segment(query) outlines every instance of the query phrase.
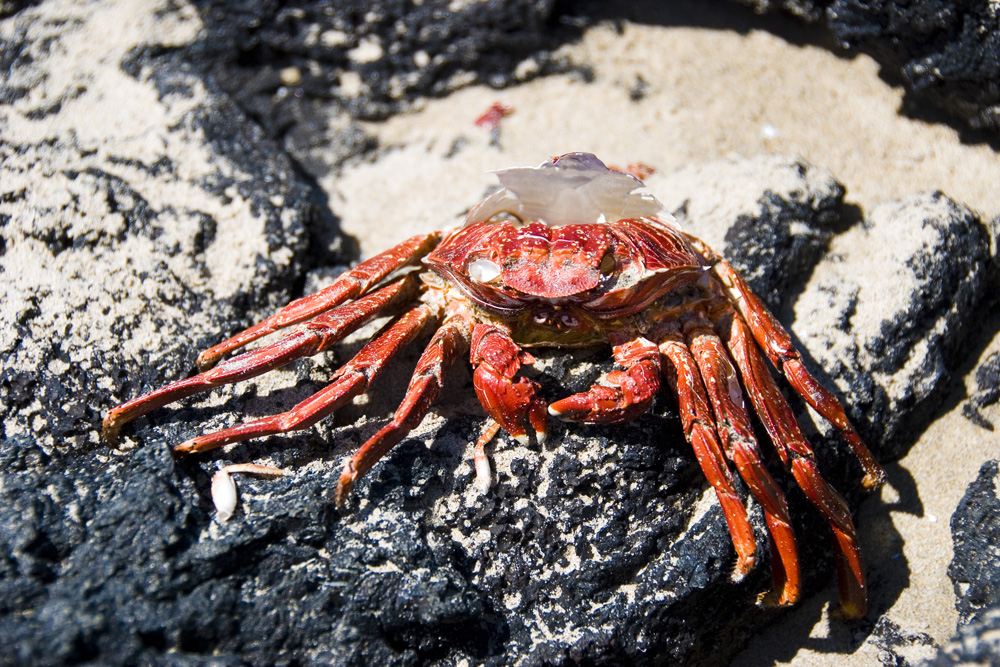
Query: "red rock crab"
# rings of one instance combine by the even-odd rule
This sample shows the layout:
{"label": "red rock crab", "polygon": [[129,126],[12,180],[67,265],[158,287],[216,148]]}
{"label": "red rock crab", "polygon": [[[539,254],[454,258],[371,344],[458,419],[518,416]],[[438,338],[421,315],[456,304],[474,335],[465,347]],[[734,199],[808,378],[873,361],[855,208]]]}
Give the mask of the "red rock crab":
{"label": "red rock crab", "polygon": [[[334,498],[342,507],[355,482],[422,420],[442,388],[444,370],[468,350],[476,393],[491,422],[474,450],[478,482],[490,480],[484,445],[501,428],[519,441],[545,440],[548,417],[581,422],[620,422],[644,414],[664,380],[676,396],[685,434],[722,507],[737,554],[735,574],[741,578],[756,562],[756,541],[743,503],[734,486],[733,466],[763,508],[771,541],[774,585],[769,601],[789,605],[799,597],[798,556],[784,494],[762,462],[745,396],[772,441],[782,463],[830,525],[835,538],[842,610],[850,618],[866,613],[865,578],[855,529],[846,503],[823,478],[792,411],[772,375],[772,368],[847,440],[866,472],[862,484],[870,489],[882,482],[883,472],[849,422],[839,401],[808,372],[784,329],[725,260],[680,227],[635,177],[608,168],[592,154],[570,153],[535,167],[497,171],[502,187],[473,209],[462,227],[447,234],[435,232],[414,237],[342,274],[329,288],[295,301],[264,321],[203,352],[198,359],[200,373],[124,403],[106,414],[103,434],[112,441],[123,424],[158,407],[213,387],[242,380],[327,349],[376,315],[395,315],[334,377],[328,386],[286,412],[193,438],[175,447],[183,455],[239,441],[308,427],[367,390],[390,358],[427,328],[434,328],[396,415],[346,462]],[[535,382],[517,375],[521,366],[534,362],[527,346],[578,347],[610,343],[617,366],[586,391],[546,404]],[[225,355],[261,337],[297,324],[277,341],[218,363]]]}

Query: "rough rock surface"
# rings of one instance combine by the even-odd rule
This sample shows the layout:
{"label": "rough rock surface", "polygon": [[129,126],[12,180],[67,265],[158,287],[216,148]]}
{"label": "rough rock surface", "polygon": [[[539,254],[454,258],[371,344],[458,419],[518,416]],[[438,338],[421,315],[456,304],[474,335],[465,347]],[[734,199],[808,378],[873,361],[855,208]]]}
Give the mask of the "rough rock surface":
{"label": "rough rock surface", "polygon": [[718,252],[731,259],[733,265],[774,312],[782,313],[804,284],[835,233],[847,225],[852,212],[844,203],[844,188],[828,171],[788,157],[778,155],[751,159],[717,161],[691,165],[668,175],[654,175],[647,179],[648,186],[687,229],[694,232]]}
{"label": "rough rock surface", "polygon": [[963,406],[963,414],[975,423],[990,430],[994,430],[994,425],[983,417],[979,410],[985,407],[992,405],[1000,401],[1000,351],[994,351],[976,370],[976,389],[969,399]]}
{"label": "rough rock surface", "polygon": [[[259,314],[285,298],[302,268],[312,212],[308,187],[296,178],[290,161],[211,83],[172,69],[153,72],[127,67],[132,35],[123,30],[118,40],[103,40],[100,53],[86,53],[103,21],[114,20],[113,8],[64,8],[67,25],[48,23],[44,12],[25,11],[6,25],[2,38],[15,58],[2,85],[4,131],[0,143],[0,221],[2,225],[3,323],[0,333],[0,415],[4,437],[49,432],[44,446],[77,450],[98,444],[92,426],[101,414],[92,392],[124,398],[168,374],[184,373],[189,365],[173,356],[195,340],[203,343],[251,313]],[[189,37],[190,22],[180,13],[161,23],[161,44]],[[137,97],[145,113],[139,118],[132,110]],[[160,368],[154,379],[147,368]]]}
{"label": "rough rock surface", "polygon": [[984,666],[995,667],[1000,664],[1000,617],[1000,610],[992,608],[983,613],[979,618],[967,624],[959,625],[955,636],[939,653],[936,657],[922,664],[926,667],[947,667],[956,666],[979,667]]}
{"label": "rough rock surface", "polygon": [[[681,435],[671,400],[664,396],[641,420],[618,426],[553,427],[552,444],[525,448],[504,437],[494,444],[495,484],[484,497],[473,491],[470,447],[483,425],[466,370],[455,369],[439,410],[358,485],[349,514],[338,515],[330,499],[344,455],[373,433],[398,400],[414,355],[403,358],[365,404],[350,406],[320,428],[184,460],[174,459],[169,446],[200,432],[283,409],[321,387],[343,352],[152,414],[127,426],[121,453],[98,438],[100,414],[115,403],[190,372],[195,352],[299,293],[308,268],[340,259],[331,253],[331,214],[314,211],[317,194],[288,155],[290,146],[272,141],[201,64],[187,61],[197,22],[184,6],[135,3],[135,13],[111,14],[107,3],[52,3],[26,7],[0,24],[4,69],[12,74],[0,84],[0,256],[3,439],[0,443],[0,660],[15,664],[421,664],[724,663],[758,628],[782,613],[752,604],[770,586],[766,562],[739,585],[729,581],[733,557],[722,515]],[[873,445],[903,446],[901,423],[912,422],[940,392],[982,293],[991,253],[990,232],[969,213],[938,194],[881,209],[854,226],[833,175],[785,157],[698,165],[663,178],[682,218],[694,218],[710,242],[727,253],[778,310],[796,316],[795,331],[824,374],[837,380],[846,403],[874,409],[879,419],[862,422]],[[241,478],[242,507],[231,523],[217,524],[208,497],[209,477],[224,462],[265,460],[291,473],[276,482]],[[535,375],[549,396],[584,387],[608,366],[606,350],[542,355]],[[804,542],[804,582],[815,588],[833,568],[821,521],[794,490],[789,494]],[[889,243],[890,270],[905,276],[867,312],[865,244],[916,225],[911,243]],[[854,501],[857,474],[842,446],[818,449],[824,471]],[[928,300],[926,287],[947,280],[955,290]]]}
{"label": "rough rock surface", "polygon": [[1000,629],[1000,572],[997,567],[1000,550],[1000,494],[998,490],[998,461],[990,461],[983,465],[977,478],[969,487],[951,520],[954,543],[954,557],[949,568],[949,574],[955,588],[960,620],[955,637],[943,647],[935,658],[927,662],[928,667],[943,667],[953,665],[1000,665],[1000,641],[997,634]]}
{"label": "rough rock surface", "polygon": [[[926,423],[926,417],[941,400],[950,369],[955,369],[966,334],[979,320],[971,315],[986,295],[993,271],[996,232],[980,222],[973,213],[937,192],[907,202],[889,203],[874,209],[862,224],[854,226],[831,243],[829,259],[818,267],[796,305],[794,329],[814,358],[842,389],[852,418],[870,439],[881,443],[883,458],[898,457],[909,438]],[[818,328],[812,325],[834,312],[834,327]],[[891,275],[900,292],[886,290],[882,277]]]}
{"label": "rough rock surface", "polygon": [[[317,178],[346,158],[375,146],[354,121],[330,121],[332,109],[344,109],[352,118],[375,119],[406,109],[415,97],[444,94],[477,81],[500,87],[560,69],[548,52],[566,37],[556,38],[550,29],[553,0],[515,0],[488,3],[429,0],[422,2],[338,2],[334,12],[324,0],[306,0],[293,3],[200,0],[194,3],[205,22],[205,33],[187,49],[191,65],[211,75],[272,138],[278,139],[303,168]],[[147,57],[159,57],[154,49]]]}
{"label": "rough rock surface", "polygon": [[981,619],[987,610],[1000,607],[1000,573],[996,566],[1000,548],[1000,492],[997,485],[998,477],[998,462],[992,461],[983,466],[977,479],[970,486],[951,520],[955,554],[948,572],[955,586],[961,622],[967,623]]}
{"label": "rough rock surface", "polygon": [[[359,152],[376,146],[356,121],[330,114],[330,109],[345,109],[352,119],[379,118],[407,109],[419,97],[445,94],[477,81],[499,88],[572,67],[554,54],[560,45],[579,36],[579,30],[597,20],[665,16],[659,3],[631,3],[625,8],[616,5],[528,0],[460,3],[432,0],[418,3],[388,2],[339,2],[335,13],[322,0],[302,0],[290,6],[284,3],[199,0],[194,4],[206,25],[204,34],[185,48],[187,65],[213,77],[234,100],[309,173],[317,178]],[[779,11],[825,26],[833,48],[866,53],[879,60],[886,78],[907,88],[907,112],[923,117],[942,110],[973,130],[1000,131],[1000,15],[995,4],[981,0],[959,10],[947,3],[838,0],[834,2],[737,0],[761,13]],[[141,49],[134,56],[142,63],[175,55],[155,49]]]}

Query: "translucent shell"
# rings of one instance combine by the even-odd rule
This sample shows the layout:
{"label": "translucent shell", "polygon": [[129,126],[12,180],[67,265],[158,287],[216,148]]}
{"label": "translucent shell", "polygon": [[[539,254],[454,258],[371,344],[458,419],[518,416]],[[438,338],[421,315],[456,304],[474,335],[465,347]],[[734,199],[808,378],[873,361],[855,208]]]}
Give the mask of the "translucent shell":
{"label": "translucent shell", "polygon": [[624,218],[643,218],[674,222],[673,218],[653,195],[646,191],[642,182],[630,175],[610,169],[593,154],[577,152],[566,154],[543,163],[538,167],[517,167],[495,171],[502,186],[471,211],[466,222],[466,226],[492,219],[499,214],[508,214],[521,221],[536,221],[554,227],[570,224],[613,223]]}

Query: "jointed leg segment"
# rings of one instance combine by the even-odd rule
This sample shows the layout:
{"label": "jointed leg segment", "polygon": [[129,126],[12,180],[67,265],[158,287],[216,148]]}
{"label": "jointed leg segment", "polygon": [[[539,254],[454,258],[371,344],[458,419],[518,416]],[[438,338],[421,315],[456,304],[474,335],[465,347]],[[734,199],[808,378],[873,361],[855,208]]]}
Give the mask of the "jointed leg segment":
{"label": "jointed leg segment", "polygon": [[258,437],[308,428],[367,390],[383,368],[385,363],[394,356],[421,331],[427,323],[436,321],[429,306],[421,305],[405,314],[382,330],[352,359],[335,373],[330,385],[301,402],[289,411],[193,438],[177,446],[174,451],[185,454],[209,450],[228,444]]}
{"label": "jointed leg segment", "polygon": [[657,337],[660,342],[659,348],[664,360],[664,373],[677,398],[681,418],[687,439],[691,445],[707,480],[714,487],[728,525],[731,537],[738,556],[734,576],[738,580],[743,578],[756,564],[756,543],[743,502],[734,488],[734,479],[718,441],[715,423],[698,367],[676,324],[668,331]]}
{"label": "jointed leg segment", "polygon": [[424,417],[443,386],[443,373],[468,346],[472,328],[469,319],[459,315],[446,320],[430,341],[420,358],[403,400],[390,422],[381,429],[363,445],[345,465],[335,493],[335,501],[338,507],[342,508],[357,479],[365,473],[394,446],[400,442]]}
{"label": "jointed leg segment", "polygon": [[127,402],[109,411],[103,422],[104,438],[114,443],[121,425],[153,410],[185,397],[219,386],[252,378],[306,356],[312,356],[332,346],[373,317],[413,298],[417,289],[415,276],[407,276],[363,297],[329,312],[317,316],[274,343],[227,360],[215,368],[166,386]]}
{"label": "jointed leg segment", "polygon": [[782,461],[806,496],[829,522],[837,544],[837,563],[843,613],[849,617],[856,618],[864,615],[866,608],[865,579],[856,532],[847,503],[822,477],[816,465],[814,455],[801,430],[790,407],[778,388],[747,326],[738,315],[731,311],[717,321],[717,326],[735,360],[759,418],[767,431]]}
{"label": "jointed leg segment", "polygon": [[777,604],[792,604],[799,598],[799,577],[797,549],[786,501],[780,488],[763,464],[735,371],[721,342],[705,319],[695,318],[686,322],[685,335],[704,382],[715,416],[716,427],[725,452],[762,506],[772,541],[772,569]]}
{"label": "jointed leg segment", "polygon": [[850,446],[865,470],[862,486],[870,490],[879,487],[885,480],[884,472],[850,423],[839,400],[806,369],[787,332],[753,292],[743,279],[727,262],[701,243],[705,255],[714,262],[713,269],[731,302],[750,329],[754,338],[764,351],[776,369],[783,374],[798,394],[829,422],[835,426]]}
{"label": "jointed leg segment", "polygon": [[418,261],[432,250],[440,240],[441,233],[433,233],[415,236],[341,274],[333,284],[318,292],[294,301],[272,316],[201,353],[198,359],[199,370],[211,368],[227,353],[280,329],[305,321],[323,312],[327,311],[364,292],[395,270]]}

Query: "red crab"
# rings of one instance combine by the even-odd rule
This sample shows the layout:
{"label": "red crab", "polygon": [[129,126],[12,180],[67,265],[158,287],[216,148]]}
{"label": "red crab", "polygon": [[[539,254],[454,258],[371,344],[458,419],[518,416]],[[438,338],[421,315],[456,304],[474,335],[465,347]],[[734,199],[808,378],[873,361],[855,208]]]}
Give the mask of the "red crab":
{"label": "red crab", "polygon": [[[497,172],[502,187],[471,211],[464,226],[446,235],[435,232],[410,239],[344,273],[327,289],[293,302],[273,316],[199,355],[201,373],[141,396],[109,411],[104,421],[104,435],[112,441],[123,424],[158,407],[212,387],[254,377],[298,358],[324,351],[373,317],[390,312],[396,316],[333,376],[331,384],[287,412],[193,438],[175,449],[185,455],[239,441],[308,427],[367,390],[389,359],[427,328],[434,329],[396,415],[346,462],[334,498],[341,507],[356,481],[422,420],[441,390],[445,370],[468,349],[474,372],[474,390],[492,422],[474,449],[478,481],[490,480],[483,446],[501,428],[519,441],[544,440],[549,416],[580,422],[620,422],[644,414],[664,379],[676,396],[685,433],[721,504],[737,554],[736,575],[741,578],[756,562],[756,544],[744,505],[734,487],[733,466],[762,506],[771,539],[775,591],[769,597],[777,604],[792,604],[799,595],[797,552],[785,498],[762,461],[744,394],[770,437],[783,464],[830,525],[835,538],[842,610],[849,617],[861,617],[866,611],[865,579],[855,529],[846,503],[822,477],[796,419],[772,375],[772,368],[784,376],[796,393],[840,431],[865,469],[864,487],[875,488],[884,474],[849,422],[839,401],[806,370],[789,336],[729,264],[698,239],[684,232],[636,178],[608,168],[592,154],[569,153],[534,168],[514,168]],[[521,365],[534,362],[525,346],[579,347],[611,343],[617,367],[586,391],[546,404],[533,381],[517,375]],[[228,353],[291,324],[298,325],[275,342],[217,363]]]}

